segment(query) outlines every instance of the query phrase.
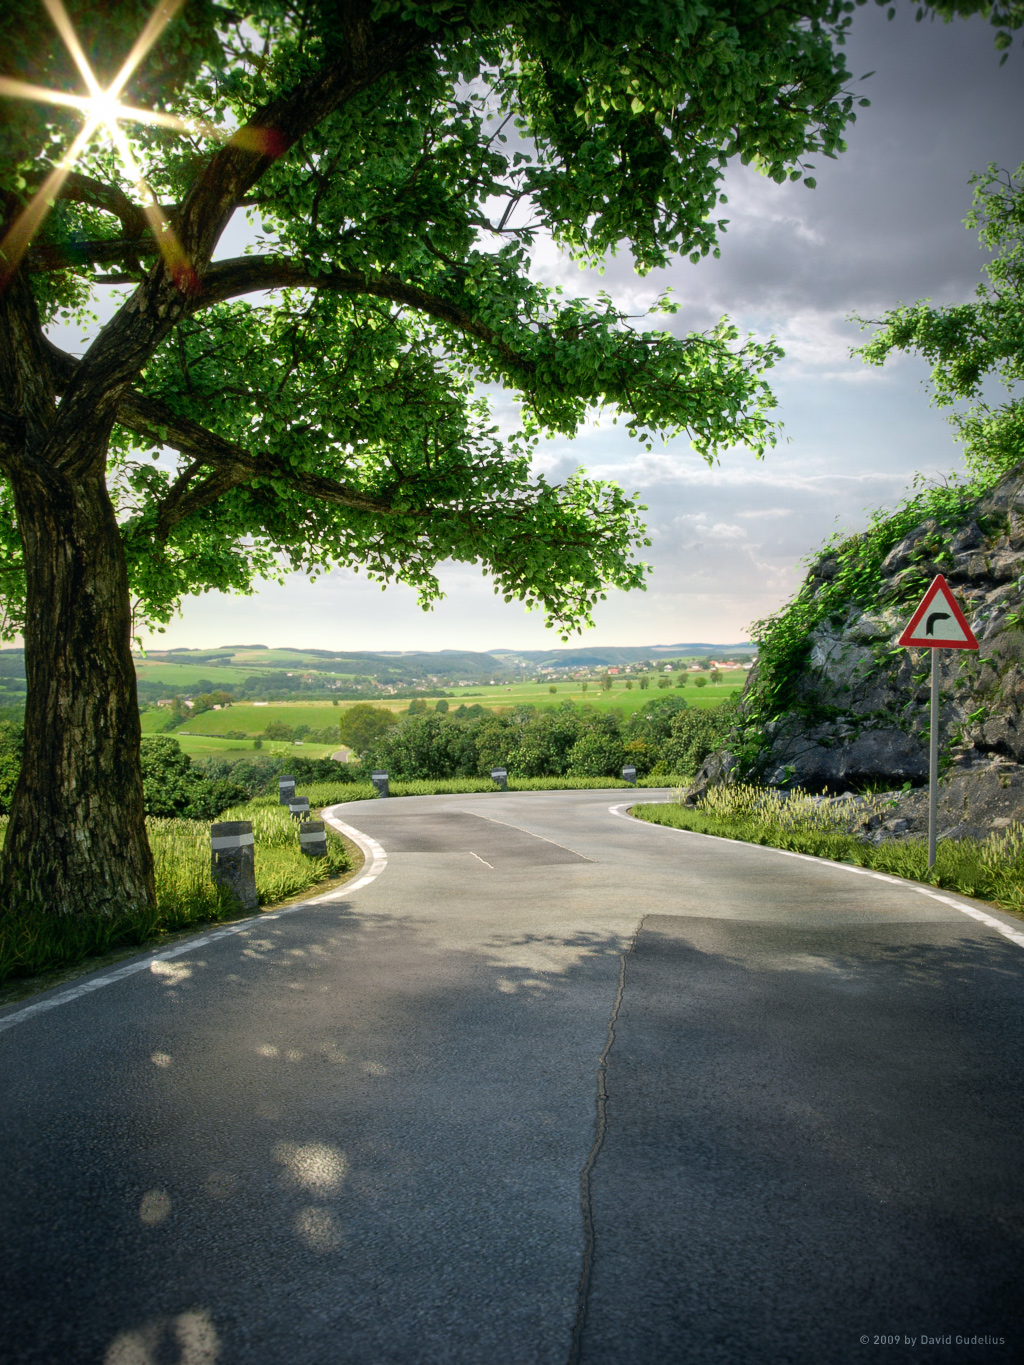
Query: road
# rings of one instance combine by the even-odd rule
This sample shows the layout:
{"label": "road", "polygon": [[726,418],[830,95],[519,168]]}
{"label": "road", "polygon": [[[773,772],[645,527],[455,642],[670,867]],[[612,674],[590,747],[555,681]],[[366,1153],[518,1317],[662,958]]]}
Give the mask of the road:
{"label": "road", "polygon": [[833,1362],[1022,1360],[1024,924],[972,902],[815,861],[628,820],[622,791],[409,798],[334,808],[376,845],[367,872],[333,899],[224,930],[0,1011],[0,1360],[20,1365],[643,1365],[828,1365]]}

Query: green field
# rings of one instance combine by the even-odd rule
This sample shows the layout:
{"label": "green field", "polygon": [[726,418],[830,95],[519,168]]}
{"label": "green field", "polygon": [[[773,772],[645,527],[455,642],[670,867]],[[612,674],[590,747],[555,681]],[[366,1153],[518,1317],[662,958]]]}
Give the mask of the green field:
{"label": "green field", "polygon": [[135,658],[136,675],[140,681],[188,689],[201,680],[213,682],[218,687],[227,684],[239,684],[250,676],[265,673],[266,669],[231,666],[210,663],[202,664],[181,664],[161,662],[148,662]]}
{"label": "green field", "polygon": [[540,682],[458,688],[449,703],[453,708],[462,702],[498,708],[526,704],[537,706],[556,706],[566,701],[581,702],[601,710],[614,709],[627,714],[653,701],[672,695],[682,695],[688,706],[702,709],[716,706],[741,691],[746,679],[746,673],[725,673],[721,682],[698,689],[694,684],[695,675],[690,675],[684,688],[677,688],[674,676],[671,688],[661,689],[654,682],[647,690],[641,690],[634,679],[632,690],[626,687],[625,680],[614,679],[611,690],[602,689],[599,682],[590,681],[586,693],[578,681],[552,683]]}
{"label": "green field", "polygon": [[[219,711],[207,711],[186,721],[176,733],[219,736],[231,731],[240,731],[251,737],[261,734],[271,722],[279,722],[291,726],[304,725],[317,729],[338,723],[343,704],[335,707],[329,702],[318,703],[304,702],[277,702],[259,706],[250,702],[240,702]],[[166,718],[166,708],[143,713],[143,723],[149,721],[151,730],[157,730]]]}
{"label": "green field", "polygon": [[[690,681],[684,689],[652,687],[643,692],[636,686],[629,691],[618,680],[609,692],[592,683],[585,694],[578,683],[546,684],[520,684],[460,689],[448,702],[452,711],[462,704],[479,704],[496,710],[526,704],[541,707],[555,707],[567,701],[589,705],[601,711],[614,710],[626,714],[669,696],[683,695],[689,707],[704,708],[715,707],[737,693],[743,681],[739,676],[698,690]],[[241,731],[251,738],[245,741],[220,740],[220,744],[251,747],[251,741],[274,722],[320,729],[338,721],[345,708],[363,703],[354,701],[326,702],[295,701],[264,704],[241,702],[219,711],[208,711],[186,722],[174,733],[180,736],[223,736],[226,732]],[[142,714],[143,733],[157,733],[166,720],[166,711],[154,708]],[[391,709],[398,717],[407,712],[409,700],[383,700],[371,704]],[[424,695],[430,709],[436,699]],[[324,746],[306,745],[309,750]]]}
{"label": "green field", "polygon": [[[227,739],[220,735],[193,734],[177,729],[166,734],[178,742],[182,751],[192,757],[212,757],[221,758],[252,757],[256,752],[264,755],[289,754],[312,758],[327,757],[340,749],[340,745],[327,745],[310,743],[294,744],[284,742],[264,741],[259,751],[254,750],[252,739],[242,740]],[[166,718],[166,713],[147,712],[141,716],[143,736],[162,733],[159,727]]]}

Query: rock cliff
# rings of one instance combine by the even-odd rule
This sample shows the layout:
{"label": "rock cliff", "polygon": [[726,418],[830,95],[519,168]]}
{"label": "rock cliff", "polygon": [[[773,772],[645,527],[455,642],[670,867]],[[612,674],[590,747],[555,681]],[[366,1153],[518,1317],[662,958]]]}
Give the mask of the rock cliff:
{"label": "rock cliff", "polygon": [[[706,763],[693,792],[742,770],[771,784],[827,791],[919,787],[928,781],[929,651],[902,649],[895,644],[932,576],[941,571],[961,603],[981,646],[978,653],[948,650],[940,652],[942,784],[940,834],[982,836],[1024,814],[1024,465],[981,495],[963,495],[954,515],[925,517],[898,538],[868,575],[849,572],[870,551],[866,536],[829,548],[812,564],[795,604],[809,624],[789,686],[775,689],[781,704],[766,708],[762,660],[749,678],[741,705],[744,731],[737,761],[731,755],[717,755]],[[908,790],[894,816],[896,834],[920,832],[926,819],[925,793]],[[846,602],[834,589],[843,571],[857,589]]]}

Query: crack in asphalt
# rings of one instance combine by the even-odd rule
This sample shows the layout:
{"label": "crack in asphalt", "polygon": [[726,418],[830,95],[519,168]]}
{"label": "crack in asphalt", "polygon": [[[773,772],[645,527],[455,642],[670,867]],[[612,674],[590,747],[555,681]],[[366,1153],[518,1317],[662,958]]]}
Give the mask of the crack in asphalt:
{"label": "crack in asphalt", "polygon": [[577,1307],[567,1365],[579,1365],[582,1358],[583,1338],[588,1315],[597,1240],[593,1204],[593,1173],[606,1138],[608,1126],[608,1092],[607,1081],[608,1059],[616,1037],[616,1026],[624,994],[627,959],[633,951],[647,915],[641,917],[627,946],[621,955],[618,986],[609,1021],[607,1039],[598,1060],[595,1138],[581,1172],[580,1198],[584,1229],[584,1253],[577,1293]]}

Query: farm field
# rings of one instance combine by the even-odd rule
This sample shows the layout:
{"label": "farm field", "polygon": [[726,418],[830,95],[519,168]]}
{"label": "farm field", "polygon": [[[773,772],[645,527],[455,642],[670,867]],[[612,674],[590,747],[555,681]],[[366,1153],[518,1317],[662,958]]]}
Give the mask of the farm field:
{"label": "farm field", "polygon": [[[499,709],[527,704],[550,709],[566,702],[584,703],[602,711],[614,710],[626,715],[655,700],[682,694],[689,706],[701,710],[719,705],[741,689],[743,678],[737,677],[698,690],[690,681],[684,689],[627,689],[619,681],[607,692],[592,683],[585,694],[579,684],[553,684],[558,690],[551,694],[549,684],[517,684],[460,689],[448,702],[453,711],[462,703]],[[366,702],[340,701],[336,707],[331,702],[285,701],[260,705],[242,701],[220,711],[208,711],[184,723],[174,734],[181,736],[219,736],[238,730],[251,737],[245,741],[221,740],[225,746],[238,745],[251,748],[251,739],[262,733],[272,721],[294,726],[305,725],[316,730],[337,722],[346,708]],[[143,733],[158,733],[167,716],[163,708],[142,713]],[[397,717],[407,712],[410,701],[384,699],[370,703],[391,710]],[[432,708],[436,699],[424,694],[428,707]]]}
{"label": "farm field", "polygon": [[[315,729],[338,723],[344,703],[334,706],[329,702],[318,703],[305,701],[291,702],[284,701],[260,705],[242,701],[219,711],[207,711],[184,722],[176,733],[219,736],[232,731],[240,731],[251,737],[259,736],[273,721],[291,726],[305,725]],[[158,729],[166,717],[165,707],[158,712],[152,711],[143,714],[143,722],[150,720],[153,729]]]}
{"label": "farm field", "polygon": [[[183,752],[193,757],[250,757],[255,754],[301,753],[304,757],[325,757],[341,748],[340,743],[328,745],[313,743],[293,744],[286,742],[264,740],[260,751],[253,750],[253,739],[238,740],[225,738],[222,733],[192,733],[186,727],[167,732],[168,737],[177,740]],[[151,736],[164,733],[161,728],[168,714],[162,709],[143,713],[141,717],[143,736]],[[242,729],[242,726],[225,725],[223,729]],[[196,730],[201,729],[200,718],[196,719]],[[222,713],[208,713],[218,720]]]}
{"label": "farm field", "polygon": [[212,682],[218,687],[224,684],[239,684],[252,675],[264,674],[268,670],[255,667],[250,668],[208,663],[170,663],[159,661],[149,662],[136,658],[135,663],[137,677],[141,681],[185,688],[191,687],[201,680]]}
{"label": "farm field", "polygon": [[[684,688],[658,688],[656,683],[645,691],[640,690],[635,681],[632,689],[627,689],[624,681],[613,680],[613,688],[607,691],[591,680],[585,694],[579,682],[540,683],[536,682],[480,687],[459,688],[449,704],[453,708],[462,702],[495,707],[523,705],[556,706],[566,701],[581,702],[602,711],[614,709],[626,715],[653,701],[672,695],[682,695],[690,708],[701,709],[717,706],[742,690],[746,680],[746,673],[726,673],[721,683],[700,688],[695,687],[692,674]],[[550,690],[551,685],[558,689],[554,694]],[[409,703],[402,703],[403,710]]]}

